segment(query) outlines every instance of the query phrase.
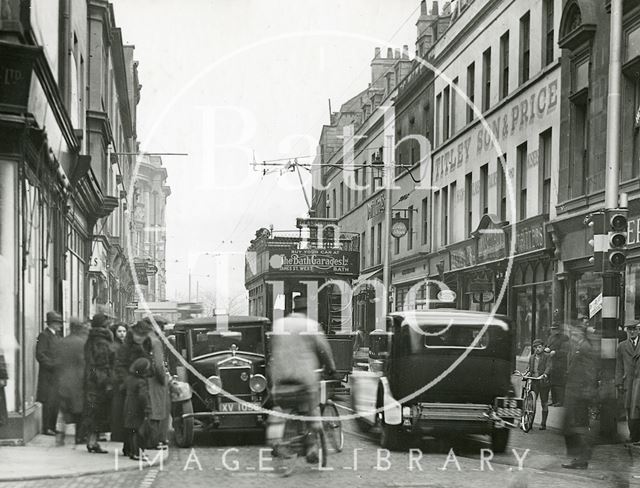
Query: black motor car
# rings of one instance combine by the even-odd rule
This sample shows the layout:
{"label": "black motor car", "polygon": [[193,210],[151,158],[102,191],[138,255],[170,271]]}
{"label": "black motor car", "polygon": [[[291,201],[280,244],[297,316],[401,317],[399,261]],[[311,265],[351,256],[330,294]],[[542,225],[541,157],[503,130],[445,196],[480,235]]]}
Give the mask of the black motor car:
{"label": "black motor car", "polygon": [[189,319],[176,323],[169,339],[179,356],[170,357],[170,367],[174,380],[171,387],[173,425],[177,444],[181,447],[191,447],[195,423],[201,430],[264,430],[266,418],[260,410],[268,399],[267,384],[265,373],[264,339],[271,322],[264,317],[218,315],[211,317]]}
{"label": "black motor car", "polygon": [[493,451],[503,452],[508,444],[509,427],[513,427],[521,414],[522,400],[516,397],[511,381],[515,358],[511,325],[507,317],[487,313],[444,309],[420,311],[394,312],[387,317],[387,331],[373,331],[376,338],[382,338],[385,351],[379,351],[375,363],[380,366],[364,372],[354,372],[351,377],[353,406],[365,427],[378,423],[382,430],[381,443],[386,448],[403,448],[408,435],[429,436],[456,434],[487,434],[491,436]]}

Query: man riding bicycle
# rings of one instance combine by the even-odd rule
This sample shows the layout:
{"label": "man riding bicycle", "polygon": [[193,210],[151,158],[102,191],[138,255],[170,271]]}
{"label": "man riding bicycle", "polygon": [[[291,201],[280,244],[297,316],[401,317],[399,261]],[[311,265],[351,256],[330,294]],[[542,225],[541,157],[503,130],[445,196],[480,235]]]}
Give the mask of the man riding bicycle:
{"label": "man riding bicycle", "polygon": [[[331,377],[335,376],[335,365],[330,346],[317,321],[306,317],[306,297],[298,297],[294,300],[295,312],[284,318],[276,320],[273,325],[273,333],[271,343],[271,358],[269,366],[275,406],[282,406],[286,398],[293,398],[298,412],[314,417],[320,417],[319,400],[320,379],[317,371],[323,367],[325,373]],[[318,447],[315,441],[315,435],[309,435],[306,440],[306,460],[311,463],[318,463]],[[314,433],[321,429],[320,420],[308,421],[309,431]]]}

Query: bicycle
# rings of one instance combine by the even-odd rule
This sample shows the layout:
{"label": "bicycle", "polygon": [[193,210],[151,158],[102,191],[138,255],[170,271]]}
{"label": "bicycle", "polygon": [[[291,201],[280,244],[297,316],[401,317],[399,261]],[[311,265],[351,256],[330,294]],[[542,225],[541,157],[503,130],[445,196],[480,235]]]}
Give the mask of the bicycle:
{"label": "bicycle", "polygon": [[331,445],[336,452],[341,452],[344,445],[344,434],[339,412],[335,403],[332,399],[331,387],[340,382],[339,380],[322,380],[320,383],[320,411],[322,418],[323,430]]}
{"label": "bicycle", "polygon": [[[300,396],[304,394],[304,386],[293,384],[291,385],[281,385],[277,397],[277,404],[288,416],[283,419],[275,416],[269,420],[267,431],[267,438],[272,442],[272,454],[276,473],[284,477],[289,476],[293,471],[299,457],[306,457],[307,444],[314,441],[318,447],[318,466],[326,467],[328,453],[325,430],[325,424],[330,422],[320,422],[320,429],[313,431],[305,417],[309,414],[300,409]],[[325,397],[325,410],[328,408],[337,412],[334,405]],[[342,433],[341,424],[340,425],[340,433]]]}
{"label": "bicycle", "polygon": [[519,376],[525,381],[522,388],[523,407],[520,422],[520,427],[526,434],[532,429],[536,411],[537,400],[538,394],[532,389],[533,381],[538,381],[542,379],[543,375],[536,377],[526,375],[517,370],[513,373]]}

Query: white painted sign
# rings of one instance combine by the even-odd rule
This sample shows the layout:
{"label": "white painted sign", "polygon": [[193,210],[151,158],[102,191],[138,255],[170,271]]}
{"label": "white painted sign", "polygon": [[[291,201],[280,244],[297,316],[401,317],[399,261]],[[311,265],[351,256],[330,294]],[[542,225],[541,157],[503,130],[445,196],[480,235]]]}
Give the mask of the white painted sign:
{"label": "white painted sign", "polygon": [[602,310],[603,297],[601,293],[592,300],[589,305],[589,318],[591,318],[597,313]]}

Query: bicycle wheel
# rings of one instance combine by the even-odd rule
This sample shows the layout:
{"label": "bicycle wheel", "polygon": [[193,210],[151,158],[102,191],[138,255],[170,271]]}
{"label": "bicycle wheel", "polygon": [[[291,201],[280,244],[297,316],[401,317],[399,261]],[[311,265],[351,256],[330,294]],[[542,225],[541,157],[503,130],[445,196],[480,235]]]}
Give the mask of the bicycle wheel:
{"label": "bicycle wheel", "polygon": [[285,477],[290,475],[293,471],[300,455],[304,455],[304,449],[305,427],[302,421],[295,419],[286,419],[282,438],[275,441],[272,453],[274,460],[274,471],[279,475]]}
{"label": "bicycle wheel", "polygon": [[326,418],[322,422],[325,435],[328,440],[328,444],[337,452],[341,452],[344,444],[344,434],[342,429],[342,425],[337,407],[330,399],[327,403],[322,406],[321,411],[321,416]]}
{"label": "bicycle wheel", "polygon": [[319,449],[320,459],[320,463],[322,467],[327,467],[327,462],[328,452],[325,432],[321,429],[317,434],[317,440]]}
{"label": "bicycle wheel", "polygon": [[532,429],[535,416],[536,402],[535,394],[530,391],[527,395],[524,400],[522,421],[521,422],[521,427],[524,432],[528,432]]}

